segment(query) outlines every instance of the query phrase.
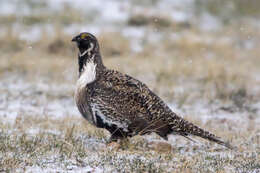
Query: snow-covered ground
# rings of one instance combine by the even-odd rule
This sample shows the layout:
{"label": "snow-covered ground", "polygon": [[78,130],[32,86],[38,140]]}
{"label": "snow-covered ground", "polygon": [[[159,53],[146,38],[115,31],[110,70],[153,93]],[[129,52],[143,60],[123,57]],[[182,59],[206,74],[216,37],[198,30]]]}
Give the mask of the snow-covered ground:
{"label": "snow-covered ground", "polygon": [[[142,1],[100,0],[91,1],[79,0],[48,0],[44,1],[28,0],[0,0],[0,7],[0,38],[0,171],[25,172],[120,172],[182,172],[260,172],[259,148],[260,144],[260,91],[258,47],[260,43],[259,35],[260,22],[255,18],[244,17],[240,20],[229,22],[223,20],[207,11],[198,12],[195,8],[197,0],[146,0]],[[71,37],[81,31],[87,31],[93,33],[102,39],[102,35],[108,36],[108,42],[101,45],[109,50],[110,43],[117,42],[115,36],[126,38],[125,42],[127,46],[117,56],[109,55],[104,59],[106,65],[132,75],[145,83],[167,102],[171,109],[184,118],[228,140],[237,147],[238,151],[231,151],[217,145],[195,137],[196,144],[184,138],[172,135],[167,142],[154,134],[134,137],[127,141],[120,142],[120,148],[106,145],[109,135],[107,131],[95,128],[89,124],[82,118],[75,105],[74,94],[77,72],[76,54],[75,49],[69,47]],[[131,20],[137,21],[144,16],[140,25],[131,24]],[[60,51],[50,51],[50,45],[56,45]],[[127,49],[130,41],[130,53],[123,54]]]}

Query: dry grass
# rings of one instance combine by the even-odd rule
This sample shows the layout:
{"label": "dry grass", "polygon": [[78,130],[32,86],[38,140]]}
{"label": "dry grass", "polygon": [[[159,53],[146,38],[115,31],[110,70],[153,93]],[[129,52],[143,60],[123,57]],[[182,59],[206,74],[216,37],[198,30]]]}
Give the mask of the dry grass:
{"label": "dry grass", "polygon": [[133,15],[129,18],[128,23],[131,26],[151,26],[156,28],[159,29],[173,27],[174,22],[168,17],[164,16],[153,16],[140,13],[142,14],[135,14],[137,15],[131,14]]}
{"label": "dry grass", "polygon": [[103,33],[99,36],[99,40],[101,48],[102,53],[104,56],[105,57],[122,57],[127,56],[130,52],[130,45],[129,40],[117,32],[106,32],[108,33]]}
{"label": "dry grass", "polygon": [[230,137],[223,131],[218,134],[227,138],[232,138],[232,142],[238,147],[238,151],[230,151],[217,146],[209,145],[194,145],[189,142],[185,144],[181,144],[182,138],[177,138],[176,144],[167,150],[161,150],[162,144],[161,142],[155,149],[147,139],[138,136],[122,143],[120,148],[116,149],[106,146],[105,142],[108,138],[108,133],[103,130],[95,128],[81,119],[82,118],[69,117],[58,119],[51,119],[45,116],[39,115],[23,115],[17,118],[10,132],[10,127],[5,124],[0,124],[1,128],[0,143],[0,164],[1,170],[6,172],[17,170],[28,171],[33,165],[43,169],[46,167],[58,167],[63,170],[69,170],[75,166],[83,168],[89,165],[107,170],[108,172],[112,171],[120,171],[121,169],[132,172],[170,172],[174,171],[179,172],[195,172],[199,171],[206,172],[238,172],[251,171],[259,169],[259,147],[260,142],[259,133],[257,136],[257,128],[249,132],[244,131],[238,134],[233,133]]}

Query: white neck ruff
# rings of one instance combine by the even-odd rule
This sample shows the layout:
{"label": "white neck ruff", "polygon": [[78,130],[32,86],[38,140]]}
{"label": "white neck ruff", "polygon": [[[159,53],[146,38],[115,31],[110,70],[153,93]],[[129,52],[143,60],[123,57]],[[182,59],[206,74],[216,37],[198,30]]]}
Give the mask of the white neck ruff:
{"label": "white neck ruff", "polygon": [[95,82],[96,76],[96,65],[98,65],[94,63],[94,59],[92,59],[86,63],[83,67],[82,73],[81,74],[77,82],[77,87],[82,88],[86,86],[88,84],[93,82],[94,80]]}

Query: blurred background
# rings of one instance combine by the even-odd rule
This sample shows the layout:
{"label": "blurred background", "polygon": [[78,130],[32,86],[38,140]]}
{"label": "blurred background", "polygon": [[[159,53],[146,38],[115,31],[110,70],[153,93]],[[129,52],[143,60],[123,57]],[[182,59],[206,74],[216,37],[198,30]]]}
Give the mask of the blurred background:
{"label": "blurred background", "polygon": [[[259,139],[254,141],[255,137],[260,135],[260,23],[260,0],[254,0],[133,0],[112,0],[108,1],[102,0],[89,1],[81,0],[0,0],[0,132],[8,134],[37,134],[42,133],[61,134],[79,122],[84,121],[77,134],[81,134],[85,122],[81,117],[74,103],[73,97],[74,89],[78,74],[76,45],[71,43],[72,37],[83,31],[92,32],[100,42],[102,55],[106,66],[131,75],[147,84],[150,88],[167,102],[171,108],[180,115],[193,122],[243,146],[246,140],[242,136],[247,137],[248,141],[247,150],[251,149],[259,151]],[[0,155],[0,167],[6,164]],[[179,138],[173,138],[174,143],[178,146]],[[84,134],[92,134],[89,129],[85,129]],[[96,130],[91,137],[97,138]],[[101,139],[108,135],[102,132]]]}

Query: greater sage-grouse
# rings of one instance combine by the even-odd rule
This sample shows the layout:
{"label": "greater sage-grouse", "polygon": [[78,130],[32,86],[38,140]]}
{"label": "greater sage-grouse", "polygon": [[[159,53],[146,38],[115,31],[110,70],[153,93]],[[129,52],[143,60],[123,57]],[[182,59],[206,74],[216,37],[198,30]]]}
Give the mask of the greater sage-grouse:
{"label": "greater sage-grouse", "polygon": [[89,33],[83,32],[73,38],[72,41],[77,43],[79,51],[78,57],[79,71],[79,77],[76,88],[75,97],[76,103],[81,115],[97,127],[107,129],[111,134],[111,140],[116,140],[121,138],[130,137],[138,134],[141,135],[154,132],[166,140],[169,134],[177,134],[186,137],[189,135],[194,135],[212,141],[229,148],[231,147],[228,143],[223,141],[218,137],[185,120],[177,115],[155,94],[144,84],[138,80],[130,76],[121,73],[117,71],[106,68],[103,64],[98,42],[95,36]]}

